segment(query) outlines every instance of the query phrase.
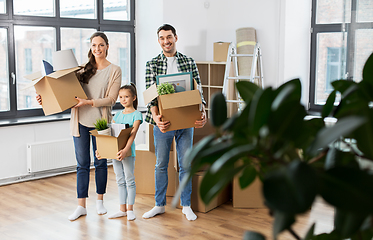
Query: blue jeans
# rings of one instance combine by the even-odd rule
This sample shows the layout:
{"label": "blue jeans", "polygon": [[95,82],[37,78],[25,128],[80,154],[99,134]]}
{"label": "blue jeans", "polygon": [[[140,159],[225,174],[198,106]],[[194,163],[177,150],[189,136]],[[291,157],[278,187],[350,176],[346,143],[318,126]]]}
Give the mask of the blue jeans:
{"label": "blue jeans", "polygon": [[[155,175],[155,196],[156,206],[166,206],[166,195],[168,183],[168,170],[169,156],[173,139],[175,137],[176,144],[177,156],[179,167],[179,182],[181,182],[186,173],[190,170],[190,166],[184,166],[183,162],[183,158],[185,153],[188,149],[192,148],[193,142],[193,133],[194,129],[192,128],[170,131],[162,133],[157,126],[154,126],[153,132],[154,136],[154,141],[156,158]],[[190,206],[191,202],[192,183],[190,180],[183,190],[180,198],[181,202],[181,206]]]}
{"label": "blue jeans", "polygon": [[90,139],[92,139],[93,152],[94,160],[95,171],[96,193],[99,194],[103,194],[106,192],[107,178],[107,159],[102,159],[98,160],[95,155],[96,147],[96,139],[94,136],[90,135],[89,131],[94,129],[79,124],[80,137],[73,137],[75,148],[75,152],[77,163],[77,192],[78,198],[87,198],[88,196],[89,181],[90,175],[90,165],[91,161],[90,154]]}
{"label": "blue jeans", "polygon": [[119,199],[120,204],[123,205],[123,204],[134,205],[136,193],[136,189],[134,172],[135,164],[135,157],[130,156],[125,158],[121,161],[120,161],[113,159],[113,165],[114,171],[116,175],[116,179],[118,187]]}

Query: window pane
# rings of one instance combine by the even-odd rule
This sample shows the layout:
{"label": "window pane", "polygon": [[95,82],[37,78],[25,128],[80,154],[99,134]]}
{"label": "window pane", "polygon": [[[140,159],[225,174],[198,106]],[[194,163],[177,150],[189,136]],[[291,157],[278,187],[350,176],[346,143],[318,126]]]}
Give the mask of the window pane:
{"label": "window pane", "polygon": [[357,0],[357,22],[373,22],[373,1],[371,0]]}
{"label": "window pane", "polygon": [[122,20],[126,21],[130,20],[130,8],[129,4],[130,4],[128,0],[115,0],[117,1],[111,0],[105,0],[103,1],[104,7],[104,13],[103,18],[106,20]]}
{"label": "window pane", "polygon": [[360,30],[356,30],[355,49],[355,54],[354,71],[354,75],[353,79],[358,82],[362,79],[362,71],[365,63],[368,58],[373,51],[373,29],[358,29]]}
{"label": "window pane", "polygon": [[69,49],[73,49],[73,51],[79,64],[85,64],[88,60],[88,53],[90,46],[90,38],[92,34],[97,31],[94,29],[70,28],[61,28],[61,48],[62,50]]}
{"label": "window pane", "polygon": [[[317,0],[316,5],[317,10],[316,15],[316,23],[319,24],[342,23],[345,22],[351,22],[351,0]],[[369,1],[371,0],[366,0]]]}
{"label": "window pane", "polygon": [[39,16],[55,16],[54,7],[54,0],[38,0],[37,3],[35,1],[25,0],[13,0],[14,14],[17,15]]}
{"label": "window pane", "polygon": [[56,51],[55,29],[51,27],[38,27],[14,26],[15,42],[16,65],[17,87],[17,100],[18,110],[23,109],[40,108],[40,106],[35,99],[35,89],[32,87],[25,89],[25,86],[31,82],[24,77],[24,76],[41,70],[42,61],[47,55],[48,59],[50,50]]}
{"label": "window pane", "polygon": [[346,71],[346,63],[345,50],[346,52],[345,38],[347,35],[340,32],[334,33],[319,33],[317,36],[317,45],[316,68],[316,73],[315,104],[321,105],[325,104],[327,98],[332,89],[330,83],[335,80],[344,79]]}
{"label": "window pane", "polygon": [[6,12],[6,0],[0,0],[0,14],[5,14]]}
{"label": "window pane", "polygon": [[60,15],[61,17],[70,18],[93,19],[97,18],[96,17],[96,0],[60,0]]}
{"label": "window pane", "polygon": [[122,73],[122,85],[127,84],[129,83],[131,74],[130,69],[130,35],[129,33],[117,32],[105,32],[108,38],[110,47],[109,49],[108,56],[108,60],[113,63],[121,67]]}
{"label": "window pane", "polygon": [[8,64],[7,35],[7,30],[3,28],[0,28],[0,46],[1,44],[0,51],[0,111],[8,111],[10,110],[9,97],[9,79]]}

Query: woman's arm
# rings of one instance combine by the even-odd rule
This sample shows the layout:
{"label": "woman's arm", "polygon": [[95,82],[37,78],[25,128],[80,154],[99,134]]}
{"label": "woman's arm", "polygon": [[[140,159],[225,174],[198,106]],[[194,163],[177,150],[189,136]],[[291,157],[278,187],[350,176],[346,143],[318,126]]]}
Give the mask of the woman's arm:
{"label": "woman's arm", "polygon": [[115,104],[117,99],[118,99],[119,90],[121,85],[121,80],[122,76],[120,67],[114,65],[111,67],[115,67],[113,74],[111,74],[111,77],[109,81],[108,90],[109,91],[106,97],[105,98],[97,99],[92,99],[92,107],[96,107],[111,106]]}
{"label": "woman's arm", "polygon": [[141,123],[141,121],[140,120],[136,120],[133,125],[133,128],[130,134],[130,136],[125,147],[117,153],[118,157],[117,156],[117,160],[122,161],[126,155],[128,151],[131,151],[131,146],[134,141],[135,138],[138,130]]}

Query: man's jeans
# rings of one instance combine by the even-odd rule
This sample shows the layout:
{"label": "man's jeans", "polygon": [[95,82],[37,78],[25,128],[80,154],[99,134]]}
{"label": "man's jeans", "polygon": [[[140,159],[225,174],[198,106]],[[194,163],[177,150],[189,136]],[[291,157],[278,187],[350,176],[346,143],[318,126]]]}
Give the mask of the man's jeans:
{"label": "man's jeans", "polygon": [[[166,194],[168,183],[168,170],[169,156],[173,139],[175,136],[177,155],[179,167],[179,182],[181,182],[185,174],[190,170],[190,166],[184,166],[183,162],[183,158],[185,153],[188,149],[192,148],[193,142],[193,133],[194,129],[192,128],[170,131],[162,133],[157,126],[154,126],[154,140],[156,160],[155,173],[155,196],[156,206],[166,206]],[[183,190],[181,194],[181,206],[190,206],[191,202],[192,183],[190,180]]]}
{"label": "man's jeans", "polygon": [[92,143],[94,160],[96,189],[97,194],[103,194],[106,192],[107,178],[107,159],[103,159],[99,160],[95,157],[96,145],[96,138],[90,135],[89,131],[94,129],[79,124],[80,137],[73,137],[75,148],[75,153],[77,161],[77,192],[78,198],[88,198],[88,192],[90,173],[90,165],[91,161],[90,154],[90,140],[92,137]]}

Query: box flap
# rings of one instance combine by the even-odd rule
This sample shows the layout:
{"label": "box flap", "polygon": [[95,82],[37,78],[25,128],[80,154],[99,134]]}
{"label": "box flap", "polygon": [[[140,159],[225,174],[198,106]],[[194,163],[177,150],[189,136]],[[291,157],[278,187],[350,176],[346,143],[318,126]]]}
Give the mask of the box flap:
{"label": "box flap", "polygon": [[129,127],[131,128],[122,129],[119,135],[118,134],[118,138],[119,138],[126,135],[130,135],[131,131],[132,131],[133,127]]}
{"label": "box flap", "polygon": [[157,88],[156,84],[151,85],[148,89],[143,92],[143,95],[145,104],[148,104],[149,103],[158,96],[157,89]]}
{"label": "box flap", "polygon": [[80,67],[75,67],[73,68],[72,68],[64,70],[60,70],[52,73],[47,76],[53,78],[55,78],[56,79],[64,76],[71,73],[72,72],[74,72],[80,69]]}
{"label": "box flap", "polygon": [[164,109],[168,109],[178,107],[182,107],[194,105],[199,104],[203,103],[202,102],[200,94],[198,90],[192,90],[190,91],[182,92],[171,94],[164,95],[160,96],[162,100],[162,108]]}
{"label": "box flap", "polygon": [[41,79],[43,76],[40,70],[39,72],[37,72],[24,76],[25,79],[26,77],[26,79],[34,81],[35,80]]}

